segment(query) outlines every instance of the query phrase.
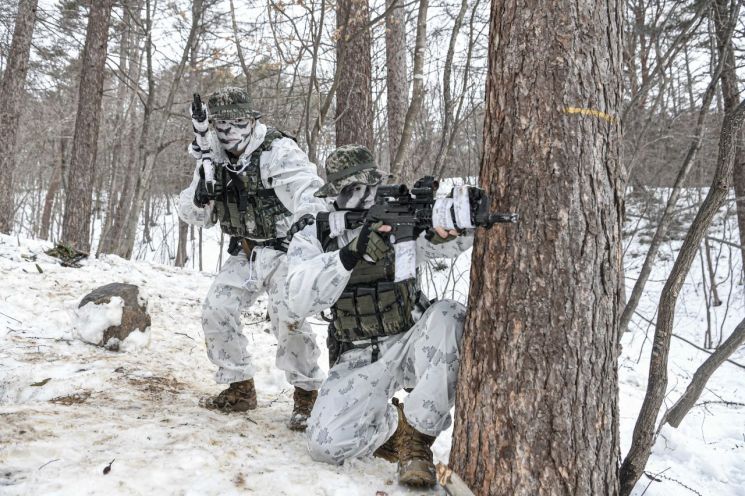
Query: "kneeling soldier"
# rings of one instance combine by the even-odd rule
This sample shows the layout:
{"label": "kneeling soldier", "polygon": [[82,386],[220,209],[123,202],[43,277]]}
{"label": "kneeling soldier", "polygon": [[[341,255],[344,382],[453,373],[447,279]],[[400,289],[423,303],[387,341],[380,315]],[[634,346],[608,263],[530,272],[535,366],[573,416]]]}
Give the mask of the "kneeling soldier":
{"label": "kneeling soldier", "polygon": [[[465,307],[456,301],[444,300],[431,303],[421,293],[416,277],[396,282],[396,257],[387,235],[390,226],[365,226],[354,229],[338,229],[334,237],[319,235],[316,224],[306,227],[294,235],[288,251],[288,291],[290,312],[297,319],[331,308],[333,320],[329,336],[339,344],[339,354],[320,390],[308,423],[308,440],[311,456],[317,460],[338,464],[350,458],[374,455],[398,463],[399,483],[412,486],[434,486],[436,482],[431,446],[438,434],[450,426],[459,362],[459,348],[465,314]],[[333,200],[333,209],[369,208],[375,197],[375,191],[383,176],[375,167],[371,153],[364,146],[348,145],[335,150],[326,161],[327,183],[315,195]],[[472,237],[438,228],[432,243],[423,235],[416,239],[417,260],[455,257],[472,245]],[[402,388],[412,388],[404,404],[389,400]]]}

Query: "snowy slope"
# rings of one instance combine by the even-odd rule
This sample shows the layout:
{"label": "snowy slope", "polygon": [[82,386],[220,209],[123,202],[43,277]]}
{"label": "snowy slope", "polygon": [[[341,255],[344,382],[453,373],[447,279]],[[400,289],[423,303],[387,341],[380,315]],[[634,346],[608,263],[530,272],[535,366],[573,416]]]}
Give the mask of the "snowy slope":
{"label": "snowy slope", "polygon": [[[332,495],[419,494],[396,485],[395,466],[376,459],[352,461],[341,468],[313,462],[306,453],[303,436],[288,430],[284,424],[292,408],[292,389],[273,365],[275,342],[268,332],[263,300],[244,314],[245,329],[257,364],[258,409],[246,415],[224,415],[198,407],[199,399],[220,390],[212,379],[213,369],[205,354],[199,319],[201,301],[213,275],[144,261],[132,262],[109,256],[84,262],[81,269],[62,268],[57,260],[42,254],[48,243],[0,235],[0,494],[211,494]],[[664,427],[647,470],[658,475],[658,483],[642,478],[635,495],[745,495],[745,370],[726,363],[713,377],[705,394],[678,430]],[[73,315],[80,298],[95,287],[111,282],[129,282],[146,288],[153,322],[150,347],[127,353],[108,352],[74,339]],[[653,320],[659,294],[679,241],[666,244],[631,329],[623,338],[623,351],[619,360],[622,451],[627,451],[635,419],[644,394],[653,327],[643,319]],[[728,334],[745,314],[745,306],[738,250],[716,247],[720,296],[729,303],[711,310],[712,326]],[[700,263],[696,263],[681,295],[675,332],[701,346],[707,321]],[[423,277],[430,293],[466,301],[470,253],[466,253],[452,267],[444,263]],[[674,337],[670,360],[669,406],[677,398],[706,354]],[[646,249],[637,235],[626,250],[626,275],[630,290]],[[446,462],[450,446],[450,433],[443,434],[435,445],[435,457]],[[214,233],[205,251],[210,260],[216,260]],[[732,359],[745,364],[743,348]],[[725,236],[723,223],[712,236]],[[322,342],[324,325],[314,326]],[[110,473],[101,472],[113,458]]]}
{"label": "snowy slope", "polygon": [[[247,415],[224,415],[198,407],[199,398],[219,391],[212,378],[213,369],[206,357],[199,323],[200,303],[211,282],[211,275],[142,262],[130,263],[114,256],[85,262],[80,269],[63,268],[53,259],[43,254],[45,243],[0,236],[0,369],[0,494],[240,494],[367,495],[379,490],[394,494],[408,494],[395,485],[395,466],[380,460],[359,461],[340,467],[315,463],[307,456],[303,436],[284,427],[292,407],[292,389],[273,365],[275,345],[264,320],[263,301],[245,315],[246,329],[257,363],[258,409]],[[114,281],[133,283],[147,288],[153,325],[151,346],[135,353],[110,352],[73,339],[73,311],[82,296],[94,287]],[[110,473],[103,475],[102,469],[114,458]],[[444,457],[448,447],[438,451]]]}

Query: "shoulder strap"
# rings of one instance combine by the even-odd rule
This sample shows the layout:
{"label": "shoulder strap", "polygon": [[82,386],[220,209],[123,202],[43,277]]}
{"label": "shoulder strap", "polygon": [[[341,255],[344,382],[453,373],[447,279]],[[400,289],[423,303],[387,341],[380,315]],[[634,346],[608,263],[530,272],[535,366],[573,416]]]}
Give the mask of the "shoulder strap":
{"label": "shoulder strap", "polygon": [[258,166],[261,154],[266,151],[270,150],[274,142],[279,139],[285,138],[289,138],[296,142],[295,137],[273,127],[267,127],[267,129],[264,140],[251,155],[251,162],[257,166]]}

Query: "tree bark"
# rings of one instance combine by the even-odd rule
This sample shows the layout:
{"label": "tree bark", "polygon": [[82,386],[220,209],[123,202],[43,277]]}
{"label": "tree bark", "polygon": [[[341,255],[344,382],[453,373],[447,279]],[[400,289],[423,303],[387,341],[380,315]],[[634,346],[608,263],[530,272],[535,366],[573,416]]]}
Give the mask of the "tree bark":
{"label": "tree bark", "polygon": [[63,222],[62,241],[84,252],[90,252],[90,233],[92,202],[92,186],[94,182],[95,167],[103,90],[110,16],[114,0],[90,1],[86,39],[82,55],[81,77],[78,94],[78,104],[72,148]]}
{"label": "tree bark", "polygon": [[387,0],[389,10],[385,23],[386,67],[388,134],[388,152],[389,157],[387,171],[394,162],[403,131],[405,116],[407,110],[408,94],[406,53],[406,25],[405,11],[403,7],[403,0]]}
{"label": "tree bark", "polygon": [[369,26],[369,13],[368,0],[338,0],[337,5],[337,42],[338,88],[336,94],[336,145],[355,144],[363,145],[372,151],[374,146],[373,131],[373,123],[371,41]]}
{"label": "tree bark", "polygon": [[629,495],[643,472],[655,441],[656,420],[666,393],[667,383],[667,363],[674,319],[674,311],[678,296],[700,244],[714,216],[725,200],[730,188],[736,145],[736,138],[742,126],[745,115],[745,99],[731,112],[727,112],[721,129],[716,171],[709,191],[697,214],[683,243],[661,294],[658,310],[646,394],[634,430],[631,447],[620,469],[621,489],[621,496]]}
{"label": "tree bark", "polygon": [[[732,36],[729,28],[737,17],[739,10],[735,0],[717,0],[714,5],[714,20],[719,57],[723,60],[723,66],[721,78],[721,88],[725,112],[732,111],[738,104],[740,97],[736,69],[736,60],[732,40]],[[736,207],[743,265],[745,271],[745,137],[741,134],[737,139],[737,147],[733,172],[733,184],[737,200]]]}
{"label": "tree bark", "polygon": [[21,111],[21,103],[24,99],[24,89],[29,63],[29,57],[33,31],[36,19],[37,0],[19,0],[13,36],[0,89],[0,141],[4,147],[0,155],[0,232],[9,234],[13,227],[15,210],[14,201],[13,175],[15,167],[15,151],[19,118]]}
{"label": "tree bark", "polygon": [[622,4],[617,0],[545,1],[496,0],[492,2],[482,165],[479,182],[491,194],[495,211],[518,211],[522,219],[515,227],[476,232],[471,273],[471,285],[456,400],[454,438],[449,464],[477,495],[617,495],[618,426],[617,341],[620,295],[622,188],[619,120],[615,117],[621,104]]}
{"label": "tree bark", "polygon": [[62,179],[63,173],[65,169],[66,149],[65,142],[66,138],[62,137],[59,139],[60,149],[59,161],[55,163],[49,186],[46,193],[43,210],[40,229],[38,234],[43,239],[49,239],[50,233],[50,228],[52,209],[55,197],[59,189]]}

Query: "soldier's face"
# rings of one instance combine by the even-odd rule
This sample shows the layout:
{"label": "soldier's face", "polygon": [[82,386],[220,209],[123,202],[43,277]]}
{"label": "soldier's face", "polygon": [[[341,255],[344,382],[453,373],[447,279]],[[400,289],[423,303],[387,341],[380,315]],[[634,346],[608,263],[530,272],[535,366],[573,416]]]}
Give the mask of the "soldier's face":
{"label": "soldier's face", "polygon": [[343,187],[335,199],[337,206],[341,209],[370,208],[374,203],[377,186],[370,186],[359,183],[354,183]]}
{"label": "soldier's face", "polygon": [[234,155],[239,155],[246,147],[253,133],[255,125],[255,120],[251,118],[238,118],[227,120],[215,120],[214,123],[216,134],[220,142],[226,151]]}

